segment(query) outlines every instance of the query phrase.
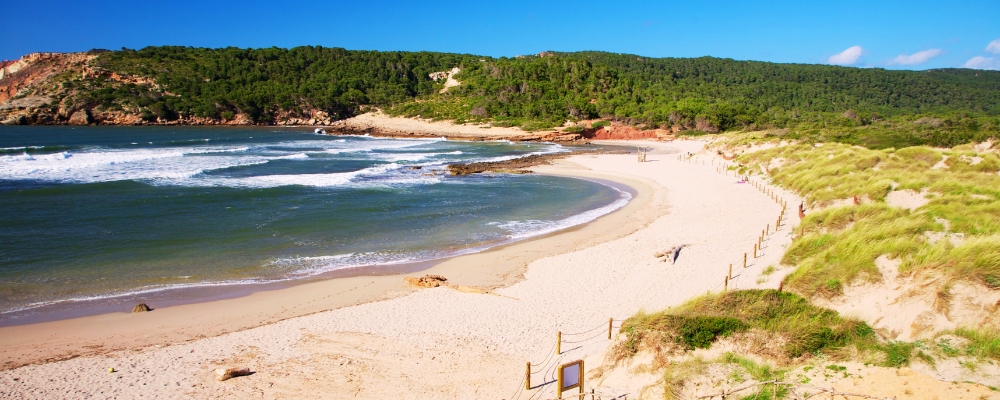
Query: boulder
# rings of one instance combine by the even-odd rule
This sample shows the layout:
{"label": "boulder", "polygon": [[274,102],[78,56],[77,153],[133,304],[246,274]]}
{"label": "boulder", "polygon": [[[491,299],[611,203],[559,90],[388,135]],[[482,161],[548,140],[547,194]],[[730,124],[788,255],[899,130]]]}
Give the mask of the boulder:
{"label": "boulder", "polygon": [[82,109],[73,113],[70,117],[68,121],[70,125],[87,125],[93,123],[93,117],[88,109]]}
{"label": "boulder", "polygon": [[404,280],[408,283],[413,286],[425,288],[430,288],[442,286],[447,286],[447,280],[445,277],[438,275],[426,275],[419,278],[409,277],[405,277]]}
{"label": "boulder", "polygon": [[152,310],[148,305],[144,303],[141,303],[134,306],[132,312],[133,313],[148,312]]}

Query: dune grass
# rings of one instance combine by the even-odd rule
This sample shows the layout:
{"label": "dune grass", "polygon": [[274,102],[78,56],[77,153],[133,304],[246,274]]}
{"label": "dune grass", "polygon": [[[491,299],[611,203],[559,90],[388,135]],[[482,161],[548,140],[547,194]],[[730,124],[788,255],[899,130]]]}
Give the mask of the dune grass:
{"label": "dune grass", "polygon": [[[705,374],[714,365],[725,365],[732,368],[727,378],[738,383],[750,379],[760,382],[785,379],[789,369],[808,364],[818,356],[822,360],[855,360],[887,367],[907,366],[915,356],[922,357],[915,343],[902,342],[882,342],[866,322],[840,316],[836,311],[812,305],[807,299],[795,294],[768,289],[733,291],[700,296],[672,309],[655,313],[640,312],[624,321],[620,332],[626,336],[610,353],[615,364],[642,351],[653,351],[654,363],[649,368],[663,372],[666,398],[679,398],[681,389],[696,376]],[[741,344],[749,350],[729,351],[709,360],[703,359],[704,353],[691,353],[693,349],[710,347],[724,337]],[[777,344],[779,353],[760,347],[763,342],[765,347]],[[780,398],[786,394],[787,388],[780,386],[776,390]],[[775,388],[765,385],[765,392],[773,392]],[[984,336],[983,343],[989,343],[989,336]]]}
{"label": "dune grass", "polygon": [[992,329],[963,327],[951,332],[955,335],[966,339],[970,342],[964,348],[966,354],[974,357],[985,358],[1000,360],[1000,332]]}
{"label": "dune grass", "polygon": [[705,295],[692,300],[674,309],[651,314],[639,313],[626,320],[620,330],[627,336],[622,349],[624,357],[634,355],[651,334],[664,339],[686,350],[709,347],[720,338],[727,337],[735,333],[756,330],[769,332],[778,336],[783,343],[782,348],[785,357],[796,358],[808,354],[818,354],[852,345],[866,349],[877,347],[877,340],[871,328],[862,321],[842,318],[834,311],[812,305],[806,299],[795,294],[773,290],[744,290]]}
{"label": "dune grass", "polygon": [[[785,279],[789,288],[808,297],[817,295],[834,296],[841,294],[842,286],[860,281],[879,281],[881,277],[874,262],[880,255],[901,261],[900,272],[905,274],[925,269],[933,269],[953,278],[970,280],[994,288],[1000,288],[1000,159],[996,152],[976,152],[970,144],[947,149],[920,147],[877,150],[837,143],[826,143],[821,146],[797,143],[785,145],[741,155],[735,160],[742,164],[741,172],[766,174],[776,185],[795,191],[806,199],[807,214],[795,240],[783,259],[783,263],[797,266],[797,270]],[[911,190],[926,194],[928,203],[914,210],[892,207],[884,201],[893,190]],[[730,149],[753,142],[755,135],[736,136],[724,145]],[[959,236],[960,240],[930,240],[927,231]],[[862,205],[852,206],[854,196],[862,200]],[[835,204],[846,204],[851,206],[827,207]]]}

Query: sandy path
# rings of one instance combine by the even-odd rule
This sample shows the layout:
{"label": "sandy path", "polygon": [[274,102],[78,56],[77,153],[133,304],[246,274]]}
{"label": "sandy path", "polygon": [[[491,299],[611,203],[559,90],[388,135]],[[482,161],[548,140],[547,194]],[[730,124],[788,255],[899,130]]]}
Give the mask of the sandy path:
{"label": "sandy path", "polygon": [[[290,319],[264,326],[188,342],[22,367],[0,373],[0,393],[9,398],[95,397],[108,398],[248,398],[511,398],[521,385],[525,361],[541,362],[550,354],[556,331],[575,332],[606,325],[609,318],[623,319],[641,309],[658,310],[711,290],[720,290],[730,262],[741,266],[744,252],[750,252],[761,230],[777,218],[781,206],[748,185],[735,183],[736,178],[717,174],[714,166],[679,161],[670,151],[698,152],[703,144],[692,140],[670,144],[648,143],[655,148],[647,163],[637,163],[633,155],[576,156],[553,166],[536,168],[539,172],[642,181],[650,187],[648,207],[658,210],[646,227],[629,235],[531,262],[521,282],[495,291],[496,295],[462,293],[446,288],[429,289],[394,298]],[[766,242],[763,253],[731,287],[752,287],[761,269],[777,262],[790,240],[788,225]],[[610,342],[602,335],[584,343],[563,345],[563,361],[602,353]],[[222,383],[212,380],[211,370],[218,366],[250,366],[256,374]],[[677,264],[659,262],[652,254],[685,243]],[[553,394],[550,384],[519,397],[549,398]],[[611,394],[616,388],[597,388]],[[554,235],[556,241],[572,234]],[[776,278],[763,285],[777,285]]]}

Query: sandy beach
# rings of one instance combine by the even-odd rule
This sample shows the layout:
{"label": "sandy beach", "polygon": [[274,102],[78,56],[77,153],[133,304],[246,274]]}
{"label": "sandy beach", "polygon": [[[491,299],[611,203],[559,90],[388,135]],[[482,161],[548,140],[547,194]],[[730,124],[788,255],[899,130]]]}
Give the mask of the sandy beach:
{"label": "sandy beach", "polygon": [[488,140],[535,141],[543,140],[550,141],[570,141],[579,139],[578,135],[569,135],[565,137],[556,129],[551,129],[534,132],[528,132],[515,127],[494,127],[489,124],[455,124],[449,121],[434,121],[427,119],[423,119],[400,117],[392,117],[380,112],[369,112],[336,122],[331,125],[332,132],[342,132],[354,134],[369,134],[376,136],[404,138],[425,137],[445,137],[451,140],[479,141]]}
{"label": "sandy beach", "polygon": [[[336,279],[222,301],[163,308],[147,314],[113,314],[0,329],[3,362],[9,368],[0,375],[0,387],[19,397],[41,397],[59,394],[131,397],[141,394],[156,398],[263,395],[267,397],[297,397],[314,392],[328,393],[328,397],[398,398],[507,397],[520,387],[525,361],[541,362],[551,353],[557,331],[572,333],[607,325],[608,318],[623,319],[641,309],[661,309],[707,291],[721,290],[729,263],[742,262],[743,253],[751,250],[762,228],[776,219],[781,206],[733,177],[718,174],[713,166],[678,161],[675,152],[698,152],[703,143],[683,141],[672,144],[642,143],[654,147],[647,163],[637,163],[633,155],[576,156],[555,165],[535,168],[536,172],[609,180],[627,184],[639,192],[628,206],[587,225],[534,240],[449,260],[421,273],[445,275],[452,284],[492,289],[492,294],[463,293],[449,288],[409,289],[399,275]],[[776,263],[789,239],[783,234],[773,236],[761,255],[731,287],[752,287],[762,267]],[[560,359],[584,358],[603,352],[610,341],[600,336],[577,346],[564,345]],[[224,383],[213,381],[212,369],[229,366],[249,366],[256,374]],[[675,263],[663,262],[652,255],[678,245],[686,245]]]}
{"label": "sandy beach", "polygon": [[[732,288],[777,287],[781,273],[757,282],[762,268],[777,263],[789,242],[794,217],[766,239],[760,255],[743,270],[742,261],[767,225],[772,228],[781,208],[774,200],[731,176],[718,173],[709,156],[680,162],[677,153],[698,153],[705,144],[696,140],[669,143],[641,142],[652,148],[646,163],[638,163],[634,155],[615,154],[574,156],[553,165],[533,168],[536,172],[621,182],[638,192],[628,206],[586,225],[536,239],[449,260],[412,276],[443,274],[452,284],[479,287],[488,293],[469,293],[450,288],[414,289],[407,286],[400,275],[356,277],[324,281],[227,300],[162,308],[143,314],[120,313],[0,329],[0,356],[6,368],[0,374],[0,392],[10,398],[248,398],[554,398],[552,384],[523,392],[525,362],[539,363],[532,386],[550,381],[557,363],[582,358],[595,367],[611,341],[606,337],[608,319],[622,320],[640,310],[660,310],[705,292],[722,290],[729,265],[734,264]],[[254,374],[224,382],[215,381],[214,368],[249,367]],[[608,383],[595,388],[599,393],[635,396],[635,388]],[[653,254],[684,245],[676,262],[663,262]],[[558,331],[565,332],[562,354],[553,354]],[[782,194],[791,205],[797,200],[792,195]]]}

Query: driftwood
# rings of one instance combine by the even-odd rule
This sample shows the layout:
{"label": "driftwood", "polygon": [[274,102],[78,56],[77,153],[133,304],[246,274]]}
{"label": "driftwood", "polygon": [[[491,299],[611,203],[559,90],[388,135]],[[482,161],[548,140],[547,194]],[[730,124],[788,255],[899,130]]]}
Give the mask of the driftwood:
{"label": "driftwood", "polygon": [[657,258],[663,258],[660,262],[665,262],[669,260],[673,263],[675,263],[680,253],[681,249],[688,246],[687,244],[681,244],[665,251],[666,252],[658,252],[653,254]]}
{"label": "driftwood", "polygon": [[217,376],[217,380],[221,381],[225,381],[229,379],[242,376],[246,376],[251,374],[250,368],[230,368],[226,369],[220,368],[215,370]]}
{"label": "driftwood", "polygon": [[426,275],[419,278],[409,277],[405,277],[404,280],[408,283],[413,286],[425,288],[431,288],[448,285],[447,280],[445,277],[438,275]]}

